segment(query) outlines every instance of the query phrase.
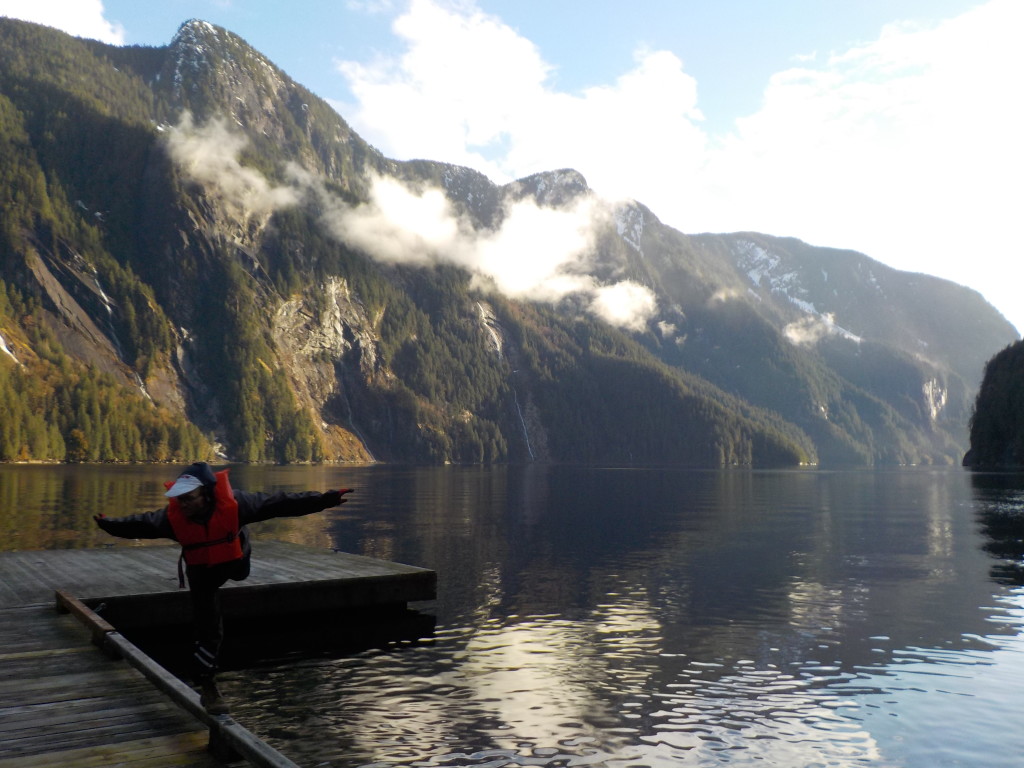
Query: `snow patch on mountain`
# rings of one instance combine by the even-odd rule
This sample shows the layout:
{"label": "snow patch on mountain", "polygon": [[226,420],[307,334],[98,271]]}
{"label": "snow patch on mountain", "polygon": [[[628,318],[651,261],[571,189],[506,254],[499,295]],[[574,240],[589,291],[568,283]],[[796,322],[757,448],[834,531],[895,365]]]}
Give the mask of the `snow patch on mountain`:
{"label": "snow patch on mountain", "polygon": [[0,352],[5,353],[17,362],[19,362],[16,357],[10,349],[7,344],[2,334],[0,334]]}
{"label": "snow patch on mountain", "polygon": [[567,195],[571,197],[587,191],[587,183],[584,177],[579,172],[572,169],[564,169],[537,174],[536,194],[539,204],[556,204]]}
{"label": "snow patch on mountain", "polygon": [[640,254],[644,254],[641,246],[644,227],[644,218],[642,210],[634,205],[626,205],[618,208],[615,212],[615,222],[617,231],[620,237]]}
{"label": "snow patch on mountain", "polygon": [[746,273],[753,285],[776,294],[781,295],[804,311],[813,314],[818,314],[817,310],[811,302],[806,299],[806,291],[800,283],[800,276],[797,271],[786,269],[779,255],[772,253],[756,243],[748,241],[737,243],[737,266]]}
{"label": "snow patch on mountain", "polygon": [[859,336],[836,324],[834,314],[821,312],[810,299],[809,293],[802,283],[799,270],[788,268],[781,257],[752,241],[740,241],[735,246],[734,255],[738,268],[748,276],[753,287],[782,297],[803,312],[805,317],[787,325],[783,330],[785,336],[792,343],[798,345],[813,345],[826,335],[837,335],[858,343],[862,340]]}
{"label": "snow patch on mountain", "polygon": [[181,25],[170,45],[177,51],[178,55],[175,61],[173,82],[176,90],[180,91],[184,85],[186,68],[198,72],[204,69],[208,63],[206,57],[206,43],[208,38],[212,38],[214,42],[218,41],[217,29],[210,23],[198,20],[191,20]]}
{"label": "snow patch on mountain", "polygon": [[[174,90],[180,95],[190,79],[188,72],[192,73],[191,88],[194,92],[198,88],[196,79],[211,71],[216,71],[220,80],[242,91],[248,99],[235,95],[236,101],[257,111],[270,109],[270,105],[261,96],[279,92],[285,85],[276,67],[268,60],[235,35],[204,21],[194,19],[181,24],[170,45],[175,52],[173,75]],[[261,81],[262,94],[253,90],[252,86]],[[235,123],[243,124],[235,114]]]}

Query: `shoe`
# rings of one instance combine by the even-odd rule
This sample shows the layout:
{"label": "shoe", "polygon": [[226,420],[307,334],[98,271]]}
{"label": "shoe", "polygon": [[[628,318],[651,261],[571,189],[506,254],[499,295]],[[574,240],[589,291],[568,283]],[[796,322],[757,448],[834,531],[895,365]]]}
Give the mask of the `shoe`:
{"label": "shoe", "polygon": [[200,703],[210,715],[224,715],[229,713],[230,709],[218,689],[216,684],[213,680],[201,681],[201,686]]}

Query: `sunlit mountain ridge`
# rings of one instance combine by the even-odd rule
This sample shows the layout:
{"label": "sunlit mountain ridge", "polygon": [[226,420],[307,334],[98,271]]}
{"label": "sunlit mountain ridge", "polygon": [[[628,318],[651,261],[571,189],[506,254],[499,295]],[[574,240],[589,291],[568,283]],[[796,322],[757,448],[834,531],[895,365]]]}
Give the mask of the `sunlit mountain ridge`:
{"label": "sunlit mountain ridge", "polygon": [[214,448],[235,461],[541,461],[709,466],[748,465],[957,463],[966,448],[969,413],[986,359],[1017,338],[1014,328],[976,292],[941,279],[893,270],[861,254],[753,233],[687,235],[665,225],[640,201],[602,201],[575,170],[559,169],[500,186],[473,170],[434,161],[394,162],[363,141],[333,109],[232,33],[200,21],[186,22],[166,48],[116,47],[77,39],[44,27],[2,18],[0,25],[0,188],[4,197],[0,238],[0,398],[11,416],[0,423],[0,460],[182,460]]}

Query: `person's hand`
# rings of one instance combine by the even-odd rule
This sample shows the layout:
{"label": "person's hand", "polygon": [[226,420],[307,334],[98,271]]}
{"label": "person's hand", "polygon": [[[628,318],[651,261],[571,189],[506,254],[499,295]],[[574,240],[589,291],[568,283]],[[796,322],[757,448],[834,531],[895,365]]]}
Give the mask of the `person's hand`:
{"label": "person's hand", "polygon": [[344,497],[345,494],[352,492],[353,489],[347,488],[337,490],[333,490],[325,492],[322,497],[327,506],[324,508],[339,506],[347,501]]}

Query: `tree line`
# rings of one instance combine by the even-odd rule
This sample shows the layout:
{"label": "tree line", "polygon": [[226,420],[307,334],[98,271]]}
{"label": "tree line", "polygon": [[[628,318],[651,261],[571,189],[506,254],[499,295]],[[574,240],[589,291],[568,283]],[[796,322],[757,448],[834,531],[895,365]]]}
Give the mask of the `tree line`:
{"label": "tree line", "polygon": [[[0,461],[105,462],[180,462],[213,457],[212,444],[195,426],[119,383],[112,375],[84,365],[67,355],[40,316],[40,307],[0,280],[0,329],[13,356],[0,353]],[[16,317],[26,332],[11,333]]]}
{"label": "tree line", "polygon": [[1008,346],[991,358],[987,363],[970,422],[970,448],[963,461],[966,466],[981,468],[1024,468],[1024,339]]}

